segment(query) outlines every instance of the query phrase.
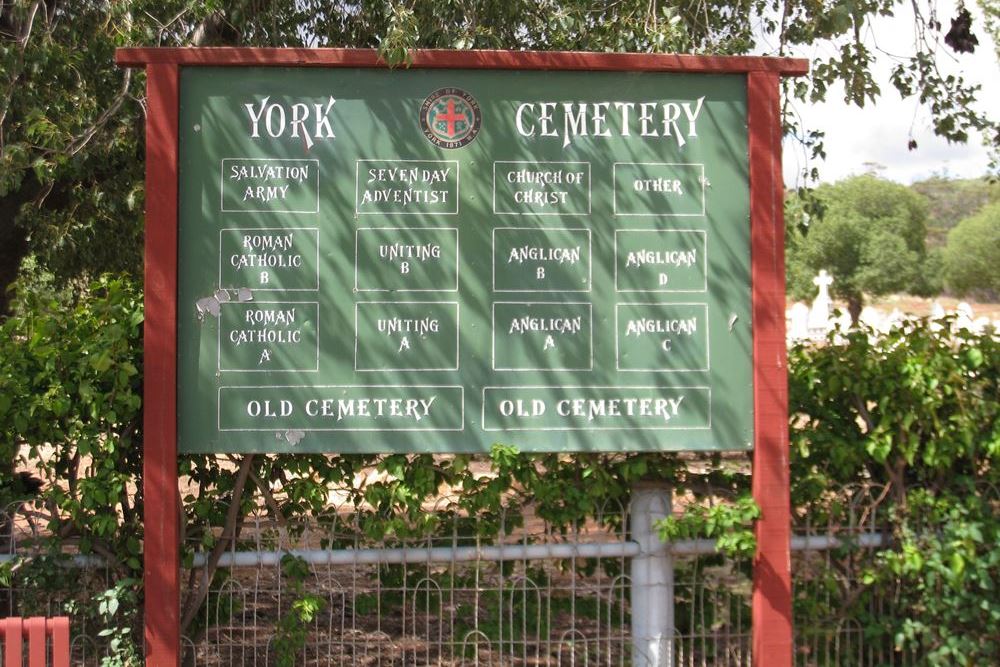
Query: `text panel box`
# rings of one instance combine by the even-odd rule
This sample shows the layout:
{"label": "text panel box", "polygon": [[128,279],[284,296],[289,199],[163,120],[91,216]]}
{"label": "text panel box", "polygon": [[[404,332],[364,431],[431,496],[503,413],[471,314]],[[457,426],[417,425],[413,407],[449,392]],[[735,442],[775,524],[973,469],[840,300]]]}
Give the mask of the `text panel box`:
{"label": "text panel box", "polygon": [[613,208],[616,216],[705,216],[705,185],[704,166],[699,164],[653,163],[632,163],[626,162],[613,165]]}
{"label": "text panel box", "polygon": [[455,161],[361,159],[356,162],[355,211],[358,215],[378,214],[389,215],[444,214],[453,215],[459,212],[459,163]]}
{"label": "text panel box", "polygon": [[220,231],[220,259],[219,288],[224,289],[248,288],[256,291],[316,291],[319,286],[319,233],[317,228],[227,228]]}
{"label": "text panel box", "polygon": [[593,336],[592,307],[590,303],[495,302],[493,306],[493,370],[559,370],[586,371],[593,369]]}
{"label": "text panel box", "polygon": [[706,304],[670,303],[621,303],[616,305],[616,347],[617,369],[621,371],[660,371],[671,372],[710,371],[708,332],[708,309]]}
{"label": "text panel box", "polygon": [[591,210],[591,171],[589,162],[550,162],[498,161],[493,163],[494,203],[494,212],[501,215],[588,215]]}
{"label": "text panel box", "polygon": [[529,387],[486,387],[483,393],[482,423],[485,431],[561,431],[584,430],[606,431],[651,430],[702,430],[711,428],[711,392],[709,387],[570,387],[533,386]]}
{"label": "text panel box", "polygon": [[615,230],[615,274],[616,290],[620,292],[703,292],[707,290],[707,232],[700,230]]}
{"label": "text panel box", "polygon": [[294,213],[317,213],[319,208],[319,161],[314,159],[230,158],[224,158],[221,162],[221,211],[232,213],[277,212]]}
{"label": "text panel box", "polygon": [[552,228],[542,229],[530,228],[498,227],[493,230],[493,289],[498,292],[587,292],[591,291],[592,257],[590,229]]}
{"label": "text panel box", "polygon": [[454,292],[458,290],[458,230],[454,228],[429,228],[411,229],[395,227],[391,228],[360,228],[356,231],[355,274],[355,289],[362,291],[432,292],[437,291]]}
{"label": "text panel box", "polygon": [[305,386],[224,386],[219,389],[218,427],[220,431],[372,431],[462,431],[464,427],[464,389],[459,386],[431,385],[309,385]]}
{"label": "text panel box", "polygon": [[457,370],[459,363],[459,306],[457,302],[389,301],[370,301],[355,303],[355,371],[378,371],[401,370],[418,371]]}
{"label": "text panel box", "polygon": [[218,354],[218,369],[222,371],[271,372],[318,371],[319,308],[317,302],[273,302],[251,301],[247,302],[225,302],[220,304]]}

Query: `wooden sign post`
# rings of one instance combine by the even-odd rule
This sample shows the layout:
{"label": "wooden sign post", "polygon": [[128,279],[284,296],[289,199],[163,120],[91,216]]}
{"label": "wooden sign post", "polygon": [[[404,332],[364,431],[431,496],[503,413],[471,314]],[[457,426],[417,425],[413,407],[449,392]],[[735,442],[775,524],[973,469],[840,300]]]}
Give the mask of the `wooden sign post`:
{"label": "wooden sign post", "polygon": [[179,544],[178,453],[249,452],[486,452],[498,440],[528,451],[753,451],[753,492],[762,510],[754,568],[753,651],[755,665],[792,665],[789,498],[779,77],[807,73],[805,60],[579,53],[418,51],[406,69],[388,69],[373,51],[318,49],[132,49],[118,50],[119,65],[146,68],[148,93],[144,471],[147,665],[179,665]]}

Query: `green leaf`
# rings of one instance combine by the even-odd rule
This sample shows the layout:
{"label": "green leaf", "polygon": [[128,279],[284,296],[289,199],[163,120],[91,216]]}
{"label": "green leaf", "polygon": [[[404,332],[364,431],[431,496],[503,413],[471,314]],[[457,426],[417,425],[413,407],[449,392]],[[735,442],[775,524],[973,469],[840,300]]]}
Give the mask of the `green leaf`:
{"label": "green leaf", "polygon": [[90,364],[93,369],[99,373],[104,373],[111,367],[112,361],[109,353],[105,351],[90,359]]}

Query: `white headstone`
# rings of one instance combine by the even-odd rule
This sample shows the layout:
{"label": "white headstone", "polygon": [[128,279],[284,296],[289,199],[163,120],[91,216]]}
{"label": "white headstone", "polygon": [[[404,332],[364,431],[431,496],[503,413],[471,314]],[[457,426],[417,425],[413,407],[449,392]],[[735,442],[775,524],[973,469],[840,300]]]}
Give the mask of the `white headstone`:
{"label": "white headstone", "polygon": [[885,324],[886,318],[885,314],[878,309],[870,306],[866,306],[862,310],[859,316],[859,322],[867,327],[880,332]]}
{"label": "white headstone", "polygon": [[946,313],[944,307],[936,300],[932,303],[930,315],[932,319],[939,319],[945,316]]}
{"label": "white headstone", "polygon": [[809,322],[810,310],[808,306],[801,302],[797,302],[791,306],[789,313],[789,320],[788,339],[795,341],[804,340],[809,338]]}
{"label": "white headstone", "polygon": [[852,322],[850,314],[846,311],[839,311],[839,315],[831,320],[830,325],[842,331],[846,331],[852,328]]}
{"label": "white headstone", "polygon": [[953,326],[953,330],[973,330],[974,322],[974,313],[972,307],[966,302],[960,302],[956,307],[956,318]]}
{"label": "white headstone", "polygon": [[808,325],[810,330],[813,334],[824,333],[829,330],[832,301],[829,291],[829,286],[833,283],[833,278],[824,268],[812,281],[818,288],[818,293],[812,304],[809,315]]}

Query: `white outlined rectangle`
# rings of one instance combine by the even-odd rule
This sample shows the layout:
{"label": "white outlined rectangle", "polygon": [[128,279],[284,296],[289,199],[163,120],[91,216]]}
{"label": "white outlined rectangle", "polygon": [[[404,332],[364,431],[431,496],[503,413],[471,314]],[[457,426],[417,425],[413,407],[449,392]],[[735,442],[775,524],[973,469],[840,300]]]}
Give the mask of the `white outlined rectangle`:
{"label": "white outlined rectangle", "polygon": [[367,389],[459,389],[460,403],[460,426],[453,428],[439,428],[435,427],[419,428],[352,428],[348,429],[326,428],[295,428],[289,430],[299,430],[305,432],[457,432],[464,432],[465,412],[465,406],[464,387],[460,385],[402,385],[377,384],[373,385],[235,385],[219,386],[217,396],[217,429],[221,432],[272,432],[285,429],[276,428],[273,424],[266,427],[256,428],[222,428],[221,421],[222,391],[228,389]]}
{"label": "white outlined rectangle", "polygon": [[[230,158],[222,158],[220,165],[220,211],[224,213],[282,213],[305,214],[315,214],[319,212],[319,176],[320,172],[318,159],[290,158],[265,158],[234,157]],[[264,209],[226,209],[225,204],[225,163],[230,161],[253,161],[276,162],[307,162],[315,164],[315,182],[314,186],[315,200],[315,207],[311,210],[277,209],[272,208]]]}
{"label": "white outlined rectangle", "polygon": [[[355,198],[355,215],[362,215],[458,215],[459,211],[460,191],[460,165],[458,160],[435,160],[366,158],[364,159],[356,159]],[[454,211],[429,211],[425,210],[409,212],[403,211],[359,211],[360,170],[362,164],[370,162],[395,163],[417,163],[440,164],[449,164],[454,166],[455,174],[455,186]]]}
{"label": "white outlined rectangle", "polygon": [[248,369],[240,368],[222,368],[221,340],[222,336],[222,318],[221,311],[218,320],[219,324],[217,334],[217,369],[221,372],[269,372],[273,373],[294,372],[319,372],[319,342],[320,338],[319,305],[318,301],[299,301],[295,302],[279,301],[254,301],[233,301],[220,303],[220,309],[229,306],[244,306],[251,307],[257,305],[283,305],[287,306],[308,305],[315,306],[315,341],[316,345],[315,354],[315,364],[313,368]]}
{"label": "white outlined rectangle", "polygon": [[[593,338],[593,307],[591,302],[532,302],[510,301],[498,301],[491,304],[491,366],[494,371],[553,371],[584,372],[593,370],[594,353]],[[558,305],[587,306],[589,323],[589,364],[587,368],[569,368],[537,367],[515,368],[497,367],[496,362],[496,316],[495,311],[497,305]]]}
{"label": "white outlined rectangle", "polygon": [[[415,372],[434,371],[458,371],[460,362],[460,307],[458,301],[360,301],[355,303],[354,370],[358,372],[403,371]],[[359,340],[358,329],[358,307],[364,305],[400,305],[398,304],[413,305],[450,305],[455,307],[455,356],[454,365],[450,367],[410,368],[405,367],[397,368],[384,367],[380,368],[358,368],[358,344]]]}
{"label": "white outlined rectangle", "polygon": [[[589,293],[592,289],[593,264],[592,249],[591,229],[562,227],[554,228],[513,227],[494,227],[491,234],[491,248],[492,268],[491,279],[492,291],[500,293],[562,293],[566,292],[581,293]],[[496,249],[496,234],[497,230],[506,231],[528,231],[544,233],[554,231],[585,232],[587,237],[587,252],[588,272],[587,289],[574,290],[570,289],[523,289],[519,290],[507,289],[496,289],[496,266],[497,262]]]}
{"label": "white outlined rectangle", "polygon": [[[615,291],[621,293],[702,293],[707,291],[708,255],[706,230],[684,229],[632,229],[628,228],[615,230],[614,241],[614,269]],[[623,289],[619,287],[618,262],[618,237],[620,233],[668,234],[673,233],[689,233],[700,234],[703,238],[702,250],[704,258],[703,283],[702,289],[696,290],[662,289]]]}
{"label": "white outlined rectangle", "polygon": [[[270,291],[290,292],[315,291],[319,290],[319,259],[320,255],[319,244],[319,227],[297,227],[277,228],[273,227],[261,228],[228,227],[220,229],[219,238],[219,279],[218,288],[223,289],[238,289],[243,287],[250,288],[253,292]],[[246,232],[250,233],[269,232],[290,232],[293,231],[310,231],[315,232],[316,258],[315,271],[315,279],[316,287],[308,288],[285,288],[281,287],[273,288],[244,285],[235,285],[223,287],[222,280],[223,257],[222,252],[222,240],[224,232]]]}
{"label": "white outlined rectangle", "polygon": [[[494,215],[562,216],[583,216],[590,215],[592,211],[592,171],[590,162],[578,161],[525,161],[512,160],[508,161],[493,161],[493,196],[492,203]],[[585,212],[573,213],[548,213],[533,211],[497,211],[497,190],[496,183],[497,165],[503,164],[561,165],[586,165],[587,181],[587,204]]]}
{"label": "white outlined rectangle", "polygon": [[[612,183],[613,207],[613,215],[623,217],[704,217],[706,213],[706,199],[705,186],[706,182],[703,163],[667,163],[645,162],[617,162],[613,164]],[[651,166],[662,167],[699,167],[701,171],[699,181],[701,193],[701,211],[697,213],[619,213],[617,207],[617,168],[625,165]]]}
{"label": "white outlined rectangle", "polygon": [[[709,325],[708,312],[708,304],[704,303],[642,302],[620,302],[615,304],[615,356],[616,370],[620,372],[707,372],[711,370]],[[705,335],[705,367],[701,368],[620,368],[619,311],[622,306],[652,306],[665,307],[679,306],[700,307],[704,309]]]}
{"label": "white outlined rectangle", "polygon": [[[354,289],[358,292],[457,292],[459,283],[460,249],[458,227],[418,227],[414,228],[398,227],[363,227],[357,229],[355,233],[355,255],[354,278]],[[416,233],[426,231],[449,231],[454,232],[455,266],[455,284],[453,288],[444,289],[424,288],[360,288],[358,282],[358,262],[360,238],[360,233],[364,231],[398,230]]]}
{"label": "white outlined rectangle", "polygon": [[[651,430],[696,430],[700,431],[712,429],[712,389],[708,386],[658,386],[654,385],[634,386],[587,386],[515,385],[511,386],[485,386],[482,391],[481,420],[483,431],[488,432],[523,431],[558,431],[556,432],[589,430],[600,431]],[[587,390],[656,390],[660,391],[681,390],[692,390],[705,391],[708,399],[708,406],[707,423],[702,426],[636,426],[632,425],[618,426],[595,426],[591,425],[576,427],[518,427],[488,428],[486,420],[487,392],[513,389],[564,390],[582,389]]]}

